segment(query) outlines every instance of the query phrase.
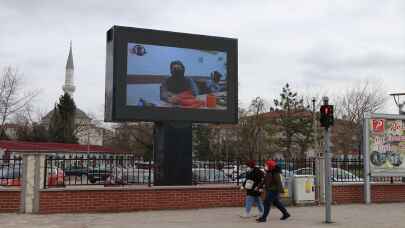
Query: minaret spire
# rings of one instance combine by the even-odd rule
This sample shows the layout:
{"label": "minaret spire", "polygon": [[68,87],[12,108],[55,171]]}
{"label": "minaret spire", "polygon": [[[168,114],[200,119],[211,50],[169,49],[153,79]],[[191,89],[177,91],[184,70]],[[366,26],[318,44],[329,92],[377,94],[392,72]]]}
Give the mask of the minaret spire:
{"label": "minaret spire", "polygon": [[66,69],[74,69],[73,61],[72,46],[72,41],[70,41],[70,46],[68,58],[67,60]]}
{"label": "minaret spire", "polygon": [[72,41],[70,41],[70,44],[69,53],[66,65],[65,79],[65,83],[62,88],[64,92],[68,93],[69,95],[73,97],[73,94],[75,90],[74,81],[74,66],[73,62],[72,45]]}

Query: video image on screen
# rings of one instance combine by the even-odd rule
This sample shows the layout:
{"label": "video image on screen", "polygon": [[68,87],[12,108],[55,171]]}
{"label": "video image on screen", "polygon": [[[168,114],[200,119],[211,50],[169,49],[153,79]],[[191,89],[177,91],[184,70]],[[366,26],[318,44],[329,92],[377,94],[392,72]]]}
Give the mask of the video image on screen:
{"label": "video image on screen", "polygon": [[189,108],[196,109],[227,110],[227,53],[222,51],[203,50],[136,43],[128,43],[127,68],[127,99],[126,104],[129,106],[167,108]]}

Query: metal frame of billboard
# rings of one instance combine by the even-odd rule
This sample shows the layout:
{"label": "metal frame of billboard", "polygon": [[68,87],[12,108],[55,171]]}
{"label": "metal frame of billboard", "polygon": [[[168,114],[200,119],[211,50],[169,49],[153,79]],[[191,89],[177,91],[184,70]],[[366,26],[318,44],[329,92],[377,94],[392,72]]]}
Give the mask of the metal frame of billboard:
{"label": "metal frame of billboard", "polygon": [[[117,26],[113,26],[107,33],[106,77],[105,104],[105,121],[109,122],[132,121],[149,121],[153,122],[172,121],[198,122],[217,123],[236,123],[238,115],[238,81],[237,39],[200,35],[173,32],[145,29]],[[222,110],[191,109],[175,108],[151,107],[144,107],[130,106],[126,104],[127,84],[127,47],[129,42],[184,48],[189,48],[203,50],[210,50],[223,51],[227,53],[227,110]]]}
{"label": "metal frame of billboard", "polygon": [[377,119],[375,118],[390,120],[405,120],[405,115],[391,114],[371,113],[367,113],[364,115],[363,124],[363,145],[364,165],[365,169],[367,166],[367,172],[365,173],[369,173],[372,176],[405,176],[405,172],[392,172],[388,171],[384,172],[373,172],[370,168],[370,160],[369,145],[368,141],[370,136],[369,133],[369,121],[372,119]]}

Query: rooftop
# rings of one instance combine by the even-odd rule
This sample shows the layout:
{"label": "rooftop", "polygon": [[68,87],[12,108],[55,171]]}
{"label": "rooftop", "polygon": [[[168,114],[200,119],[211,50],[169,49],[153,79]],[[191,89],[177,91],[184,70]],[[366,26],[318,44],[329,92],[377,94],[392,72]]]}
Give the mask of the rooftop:
{"label": "rooftop", "polygon": [[0,140],[0,149],[10,152],[46,152],[53,153],[57,152],[80,153],[123,153],[122,151],[118,151],[110,147],[94,145],[67,144],[63,143],[39,142],[14,141],[10,140]]}

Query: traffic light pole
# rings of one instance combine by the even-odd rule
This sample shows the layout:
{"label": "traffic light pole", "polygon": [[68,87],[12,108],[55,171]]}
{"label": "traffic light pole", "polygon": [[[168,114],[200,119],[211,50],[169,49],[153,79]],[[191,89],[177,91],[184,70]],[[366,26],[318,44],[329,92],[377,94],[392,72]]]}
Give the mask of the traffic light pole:
{"label": "traffic light pole", "polygon": [[329,127],[325,127],[324,134],[325,155],[325,160],[324,158],[325,166],[325,173],[324,177],[325,189],[325,223],[332,223],[331,212],[332,197],[331,168],[331,160],[332,154],[330,148],[330,129]]}
{"label": "traffic light pole", "polygon": [[333,114],[333,106],[328,104],[328,97],[323,97],[323,102],[325,103],[321,106],[320,113],[321,115],[320,120],[321,124],[324,128],[324,143],[325,149],[324,158],[324,172],[325,194],[325,223],[332,223],[331,213],[332,195],[332,184],[331,161],[332,155],[330,147],[330,127],[333,126],[334,119]]}

